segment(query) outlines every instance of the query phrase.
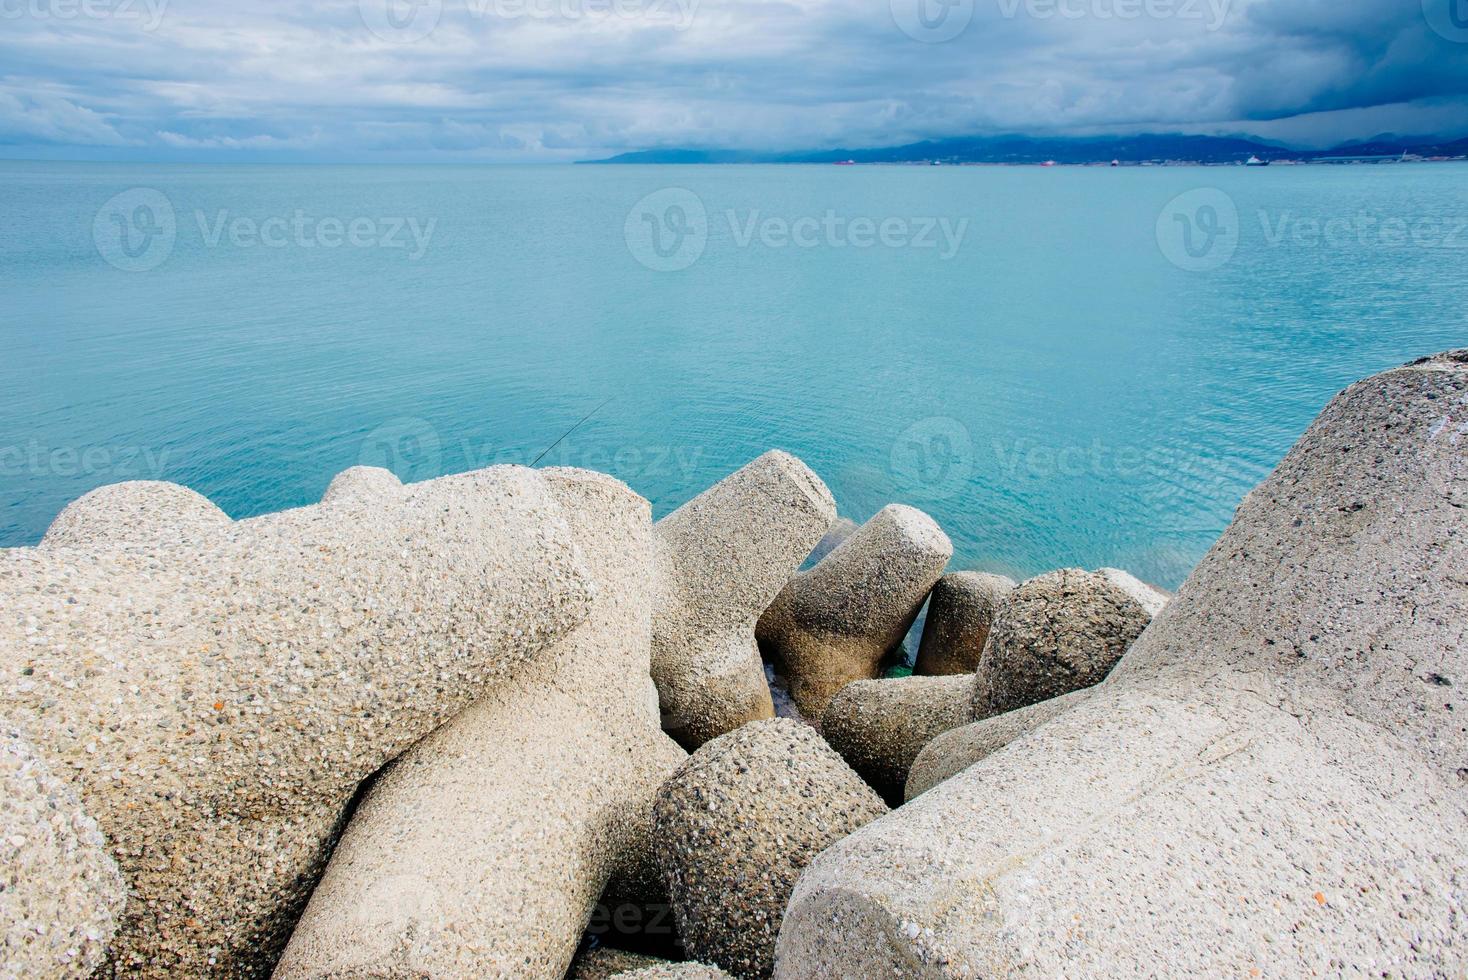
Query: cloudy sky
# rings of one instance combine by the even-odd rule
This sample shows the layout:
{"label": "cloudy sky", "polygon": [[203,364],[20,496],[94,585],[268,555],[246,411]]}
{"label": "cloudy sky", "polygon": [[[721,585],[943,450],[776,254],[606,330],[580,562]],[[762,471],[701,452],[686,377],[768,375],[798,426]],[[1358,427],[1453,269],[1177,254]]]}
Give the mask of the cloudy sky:
{"label": "cloudy sky", "polygon": [[930,137],[1012,132],[1037,134],[1160,131],[1251,133],[1315,146],[1384,133],[1468,136],[1468,0],[315,0],[0,0],[0,156],[132,159],[560,160],[659,146],[785,149],[892,145]]}

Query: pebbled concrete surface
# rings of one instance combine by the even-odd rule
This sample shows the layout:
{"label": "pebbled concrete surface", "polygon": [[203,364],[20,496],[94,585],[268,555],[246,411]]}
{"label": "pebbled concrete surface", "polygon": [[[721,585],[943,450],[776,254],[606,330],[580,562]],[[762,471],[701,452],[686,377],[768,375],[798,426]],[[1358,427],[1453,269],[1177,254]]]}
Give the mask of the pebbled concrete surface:
{"label": "pebbled concrete surface", "polygon": [[791,579],[760,617],[757,632],[760,644],[778,665],[802,714],[820,718],[837,692],[851,681],[876,678],[882,659],[900,644],[953,552],[950,540],[930,517],[910,507],[890,504],[811,568]]}
{"label": "pebbled concrete surface", "polygon": [[595,596],[589,618],[528,666],[409,750],[378,778],[353,817],[274,974],[277,980],[360,977],[511,978],[558,980],[566,973],[595,904],[616,867],[634,850],[647,850],[652,796],[665,777],[687,756],[661,730],[648,698],[653,546],[649,503],[609,476],[577,470],[538,470],[551,498],[560,503]]}
{"label": "pebbled concrete surface", "polygon": [[661,700],[664,728],[687,748],[694,748],[749,721],[774,717],[774,709],[755,637],[755,622],[837,518],[830,491],[803,463],[784,452],[772,450],[660,520],[655,527],[660,590],[654,607],[652,669]]}
{"label": "pebbled concrete surface", "polygon": [[972,675],[976,671],[997,612],[1005,596],[1014,590],[1017,583],[1005,576],[965,571],[944,575],[933,588],[913,672],[922,676]]}
{"label": "pebbled concrete surface", "polygon": [[88,978],[102,963],[126,898],[122,878],[94,821],[86,814],[69,785],[52,774],[18,727],[0,721],[0,978]]}
{"label": "pebbled concrete surface", "polygon": [[126,484],[93,492],[67,507],[39,548],[0,551],[0,604],[9,628],[0,631],[0,714],[20,725],[96,821],[126,882],[128,897],[103,975],[156,977],[268,975],[324,862],[341,816],[361,781],[586,619],[592,595],[560,507],[531,470],[504,467],[403,487],[369,500],[345,499],[233,523],[200,495],[165,483]]}
{"label": "pebbled concrete surface", "polygon": [[888,810],[884,804],[811,728],[791,719],[753,722],[704,745],[660,788],[654,810],[662,866],[683,942],[690,957],[711,962],[741,978],[768,977],[785,904],[800,872],[825,847]]}
{"label": "pebbled concrete surface", "polygon": [[821,730],[827,741],[858,774],[892,805],[901,805],[911,766],[925,746],[937,736],[970,721],[973,677],[959,675],[940,677],[913,677],[858,681],[846,686],[834,699],[822,719]]}
{"label": "pebbled concrete surface", "polygon": [[779,944],[776,977],[1057,975],[1461,975],[1468,967],[1468,932],[1462,908],[1467,865],[1459,842],[1468,828],[1468,741],[1457,694],[1468,660],[1468,353],[1458,350],[1354,384],[1333,401],[1270,478],[1245,499],[1229,529],[1105,683],[1082,702],[825,851],[806,871],[793,894]]}

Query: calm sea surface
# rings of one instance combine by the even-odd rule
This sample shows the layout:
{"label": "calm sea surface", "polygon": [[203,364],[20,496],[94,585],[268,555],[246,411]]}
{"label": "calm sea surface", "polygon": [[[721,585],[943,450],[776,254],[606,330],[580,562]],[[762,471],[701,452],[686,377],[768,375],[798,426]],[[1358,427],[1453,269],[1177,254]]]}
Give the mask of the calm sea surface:
{"label": "calm sea surface", "polygon": [[1354,379],[1440,349],[1468,345],[1468,166],[1451,165],[1327,168],[1100,169],[867,167],[222,167],[1,163],[0,168],[0,546],[33,544],[66,502],[100,484],[146,477],[194,486],[236,517],[315,502],[337,471],[360,462],[388,465],[410,480],[502,462],[531,463],[588,413],[596,413],[541,460],[610,471],[650,498],[661,515],[770,446],[797,453],[828,482],[845,514],[860,521],[894,499],[932,512],[956,542],[957,565],[1025,576],[1058,566],[1120,566],[1175,587],[1223,529],[1242,496],[1266,475],[1334,392]]}

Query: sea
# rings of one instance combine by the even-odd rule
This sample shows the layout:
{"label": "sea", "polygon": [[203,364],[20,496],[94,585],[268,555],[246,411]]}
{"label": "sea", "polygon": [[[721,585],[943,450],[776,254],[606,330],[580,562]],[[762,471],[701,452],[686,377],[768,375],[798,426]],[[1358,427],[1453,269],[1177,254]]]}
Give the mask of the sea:
{"label": "sea", "polygon": [[587,466],[622,478],[664,514],[771,447],[797,454],[829,484],[843,515],[861,522],[892,501],[928,511],[954,540],[953,566],[1026,577],[1059,567],[1120,567],[1174,589],[1224,530],[1241,498],[1267,475],[1336,392],[1356,380],[1439,350],[1468,346],[1468,165],[1181,167],[170,165],[0,162],[0,546],[32,546],[65,504],[98,485],[143,478],[194,487],[236,518],[314,503],[337,472],[357,464],[387,466],[410,482],[495,464]]}

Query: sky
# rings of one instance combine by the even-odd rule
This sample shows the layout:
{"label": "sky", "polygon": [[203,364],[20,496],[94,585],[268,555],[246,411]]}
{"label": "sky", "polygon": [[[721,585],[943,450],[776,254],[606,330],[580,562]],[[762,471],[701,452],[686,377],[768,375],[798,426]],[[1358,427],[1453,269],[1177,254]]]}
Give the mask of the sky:
{"label": "sky", "polygon": [[1385,134],[1468,136],[1468,0],[316,0],[0,0],[0,156],[15,158],[531,162],[581,159],[655,147],[785,150],[888,146],[929,138],[1009,133],[1037,135],[1160,132],[1250,134],[1315,147]]}

